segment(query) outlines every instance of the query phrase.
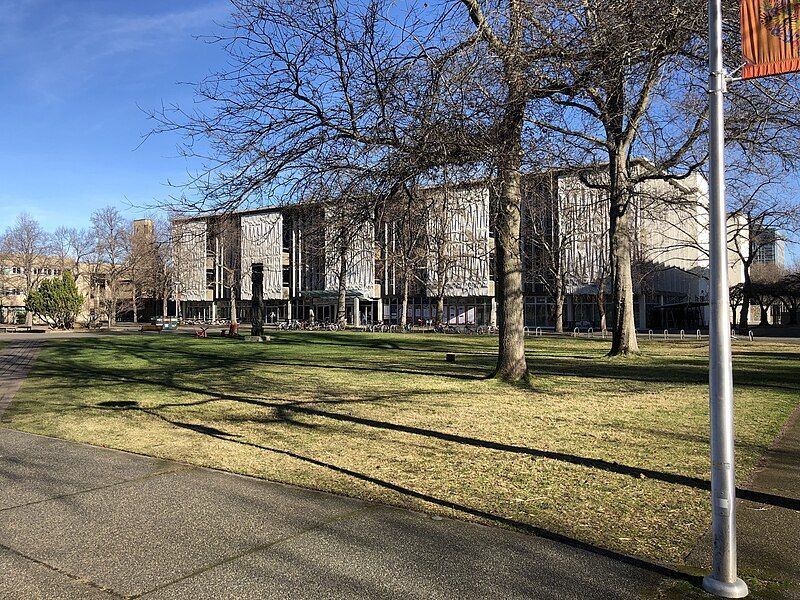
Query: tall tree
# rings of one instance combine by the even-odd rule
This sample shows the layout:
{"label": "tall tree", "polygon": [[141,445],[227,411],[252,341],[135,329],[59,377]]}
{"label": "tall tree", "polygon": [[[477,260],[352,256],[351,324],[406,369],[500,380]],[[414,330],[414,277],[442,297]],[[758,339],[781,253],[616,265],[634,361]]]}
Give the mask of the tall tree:
{"label": "tall tree", "polygon": [[541,40],[537,1],[503,0],[487,11],[475,0],[462,0],[455,11],[451,5],[408,4],[400,7],[385,0],[367,0],[357,4],[328,0],[299,3],[275,3],[264,0],[235,0],[230,35],[222,39],[235,67],[211,76],[198,88],[201,110],[189,113],[178,108],[155,115],[158,131],[179,130],[188,136],[185,152],[194,155],[197,137],[210,142],[213,155],[198,178],[194,195],[179,198],[184,207],[199,212],[232,210],[245,204],[304,197],[308,180],[346,172],[372,180],[382,180],[388,189],[446,164],[495,170],[498,182],[495,207],[497,293],[500,330],[497,376],[511,381],[528,377],[524,348],[520,250],[520,173],[522,162],[522,135],[528,103],[548,92],[535,84],[531,74],[537,59],[553,53]]}
{"label": "tall tree", "polygon": [[109,328],[113,326],[123,306],[121,294],[124,279],[129,273],[129,259],[131,247],[131,231],[129,221],[123,217],[119,210],[111,205],[92,212],[91,218],[92,228],[91,233],[95,246],[95,280],[103,282],[102,290],[99,296],[102,303]]}
{"label": "tall tree", "polygon": [[[45,268],[51,248],[51,239],[49,235],[36,220],[26,213],[20,213],[17,218],[14,225],[8,228],[0,239],[0,247],[11,259],[13,265],[23,270],[26,294],[34,290],[43,277]],[[26,312],[26,324],[31,327],[33,316],[31,311]]]}
{"label": "tall tree", "polygon": [[[705,112],[702,108],[687,109],[694,101],[702,84],[691,73],[701,65],[697,52],[704,11],[689,2],[658,2],[638,3],[631,0],[597,0],[589,2],[562,2],[559,8],[567,17],[552,29],[551,41],[562,48],[564,60],[552,66],[557,77],[572,84],[553,96],[550,107],[537,115],[535,124],[561,138],[569,147],[570,160],[578,164],[606,164],[605,175],[598,177],[593,169],[584,171],[584,184],[606,192],[609,205],[609,244],[614,313],[611,355],[638,352],[634,316],[634,286],[632,271],[637,190],[648,178],[663,178],[672,167],[698,168],[700,162],[691,154],[704,131]],[[647,156],[648,163],[636,159],[639,152]]]}

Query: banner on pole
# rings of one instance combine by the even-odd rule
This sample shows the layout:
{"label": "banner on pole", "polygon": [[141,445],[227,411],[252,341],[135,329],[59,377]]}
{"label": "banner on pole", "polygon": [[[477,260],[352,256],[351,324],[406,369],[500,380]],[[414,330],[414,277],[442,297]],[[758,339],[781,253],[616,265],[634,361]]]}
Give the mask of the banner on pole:
{"label": "banner on pole", "polygon": [[742,77],[746,79],[800,71],[800,0],[740,0],[740,15],[743,53],[746,63],[742,71]]}

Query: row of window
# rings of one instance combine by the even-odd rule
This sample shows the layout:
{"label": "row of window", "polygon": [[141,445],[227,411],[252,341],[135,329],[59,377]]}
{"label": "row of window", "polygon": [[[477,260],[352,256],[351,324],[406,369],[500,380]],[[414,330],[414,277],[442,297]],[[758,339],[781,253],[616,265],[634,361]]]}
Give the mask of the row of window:
{"label": "row of window", "polygon": [[25,295],[25,290],[18,288],[6,288],[2,290],[3,296],[20,296]]}
{"label": "row of window", "polygon": [[[43,268],[35,267],[31,269],[32,274],[45,275],[53,275],[58,276],[62,274],[62,269],[54,268]],[[14,274],[21,275],[25,273],[25,267],[13,266],[11,267],[7,267],[2,270],[7,274]]]}

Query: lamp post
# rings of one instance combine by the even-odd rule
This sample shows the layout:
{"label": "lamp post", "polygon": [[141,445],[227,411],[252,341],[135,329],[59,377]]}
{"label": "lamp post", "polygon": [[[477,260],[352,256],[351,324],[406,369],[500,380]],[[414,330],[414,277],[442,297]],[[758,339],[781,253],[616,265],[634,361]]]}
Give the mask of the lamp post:
{"label": "lamp post", "polygon": [[710,215],[710,321],[709,344],[709,389],[711,436],[711,488],[713,545],[712,552],[712,572],[703,579],[703,588],[708,592],[724,598],[742,598],[748,595],[748,587],[737,575],[733,414],[733,393],[731,343],[728,312],[729,304],[727,245],[727,222],[724,187],[724,131],[723,96],[726,89],[726,73],[723,65],[721,0],[709,0],[709,193]]}

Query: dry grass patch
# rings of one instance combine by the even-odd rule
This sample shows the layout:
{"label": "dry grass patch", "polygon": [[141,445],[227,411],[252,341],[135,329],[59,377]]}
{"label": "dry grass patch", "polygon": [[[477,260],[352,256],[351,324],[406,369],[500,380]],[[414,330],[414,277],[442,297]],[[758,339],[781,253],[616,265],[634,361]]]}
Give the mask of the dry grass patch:
{"label": "dry grass patch", "polygon": [[[179,336],[126,337],[49,341],[4,423],[28,431],[128,450],[443,514],[525,528],[540,528],[599,546],[667,563],[678,563],[707,526],[708,492],[691,478],[709,479],[706,346],[698,343],[645,343],[642,357],[623,360],[604,359],[605,341],[539,338],[528,343],[534,389],[509,386],[486,378],[492,368],[497,340],[473,337],[281,332],[267,345],[242,344],[222,339],[197,340]],[[735,350],[738,474],[743,482],[798,401],[800,345],[738,344]],[[444,362],[446,351],[458,352],[457,363]]]}

